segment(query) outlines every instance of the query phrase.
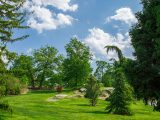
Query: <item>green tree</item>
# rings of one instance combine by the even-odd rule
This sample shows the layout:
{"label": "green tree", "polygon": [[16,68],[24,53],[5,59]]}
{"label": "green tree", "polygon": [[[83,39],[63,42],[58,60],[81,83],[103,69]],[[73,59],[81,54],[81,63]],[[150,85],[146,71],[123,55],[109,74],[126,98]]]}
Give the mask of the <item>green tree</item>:
{"label": "green tree", "polygon": [[96,70],[94,74],[98,80],[104,84],[104,86],[108,86],[107,87],[111,86],[113,79],[112,80],[112,75],[113,71],[112,73],[113,69],[112,71],[112,66],[108,63],[104,61],[96,61],[97,66]]}
{"label": "green tree", "polygon": [[68,85],[72,87],[77,87],[82,85],[86,83],[86,81],[89,76],[91,72],[90,62],[91,58],[91,54],[89,49],[86,45],[79,41],[75,38],[73,39],[71,39],[70,43],[65,46],[67,54],[67,58],[64,61],[64,73],[66,82],[70,84]]}
{"label": "green tree", "polygon": [[[141,0],[142,2],[143,7],[142,11],[137,13],[136,16],[138,23],[134,25],[130,31],[130,33],[132,44],[135,50],[134,54],[136,57],[136,64],[134,65],[136,70],[135,72],[136,78],[134,79],[139,85],[136,86],[137,90],[137,92],[139,92],[140,97],[144,99],[146,103],[147,103],[150,98],[155,98],[159,103],[160,101],[160,80],[159,82],[160,76],[160,1],[158,0]],[[160,108],[160,107],[156,106],[159,108]]]}
{"label": "green tree", "polygon": [[123,75],[123,70],[121,68],[117,68],[115,72],[115,79],[114,88],[115,88],[109,99],[110,101],[110,102],[109,106],[106,107],[106,111],[107,109],[109,113],[111,113],[123,115],[131,115],[130,109],[129,108],[132,98],[131,87],[126,83],[126,79],[124,73]]}
{"label": "green tree", "polygon": [[52,75],[56,74],[59,69],[60,64],[61,64],[63,59],[62,55],[60,55],[58,54],[58,50],[55,48],[50,46],[47,46],[43,47],[39,49],[34,51],[33,54],[35,64],[36,68],[36,70],[38,73],[38,78],[37,78],[39,81],[39,88],[42,88],[43,84],[49,80],[50,78],[51,80]]}
{"label": "green tree", "polygon": [[29,83],[29,86],[30,84],[32,88],[35,88],[35,83],[37,75],[36,77],[36,71],[35,69],[33,57],[25,55],[21,55],[19,56],[15,59],[11,68],[12,71],[14,72],[15,76],[23,80],[23,78],[24,78],[28,77],[27,78],[26,80],[28,81],[21,81],[24,82]]}
{"label": "green tree", "polygon": [[25,20],[25,15],[24,11],[21,10],[22,7],[24,2],[26,1],[24,0],[0,0],[0,44],[1,46],[5,46],[8,42],[14,42],[18,40],[21,40],[29,36],[27,35],[22,36],[15,38],[14,39],[15,33],[14,35],[16,28],[17,30],[19,29],[23,29],[28,28],[27,26],[23,26],[22,24]]}
{"label": "green tree", "polygon": [[85,97],[89,99],[90,99],[91,106],[96,106],[100,92],[100,87],[99,83],[94,76],[91,76],[87,82],[86,89],[87,89]]}
{"label": "green tree", "polygon": [[114,77],[115,81],[113,82],[115,82],[113,86],[114,88],[113,94],[110,97],[110,103],[108,107],[105,109],[108,110],[108,112],[116,114],[126,115],[130,115],[131,113],[130,109],[129,108],[130,102],[131,104],[132,97],[132,93],[130,85],[128,84],[124,73],[124,68],[122,66],[125,58],[124,58],[122,53],[120,49],[118,47],[114,46],[108,46],[104,47],[107,49],[107,54],[110,51],[116,51],[116,53],[118,53],[119,62],[117,61],[115,61],[115,68]]}
{"label": "green tree", "polygon": [[[2,75],[1,79],[3,79],[3,75],[8,76],[7,72],[11,73],[6,69],[6,65],[2,59],[2,57],[6,57],[11,58],[11,59],[8,59],[9,61],[12,60],[13,55],[11,54],[8,55],[9,52],[5,50],[7,42],[14,42],[18,40],[21,40],[29,36],[27,35],[22,36],[15,38],[14,39],[15,34],[15,30],[27,28],[29,28],[21,24],[25,21],[24,16],[25,16],[24,12],[21,11],[22,6],[25,1],[23,0],[0,0],[0,73],[1,71],[0,75]],[[3,102],[2,99],[3,96],[0,96],[0,109],[9,110],[10,108],[8,104]],[[2,82],[1,86],[5,87],[4,86],[5,82]]]}

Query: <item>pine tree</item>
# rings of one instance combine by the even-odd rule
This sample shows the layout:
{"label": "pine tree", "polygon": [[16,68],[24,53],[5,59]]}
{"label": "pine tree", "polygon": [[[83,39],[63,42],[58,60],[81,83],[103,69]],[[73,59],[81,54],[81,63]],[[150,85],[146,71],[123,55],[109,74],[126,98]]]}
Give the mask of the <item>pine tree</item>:
{"label": "pine tree", "polygon": [[[139,94],[139,96],[137,97],[144,98],[146,104],[150,98],[154,98],[158,101],[160,102],[160,53],[160,0],[141,0],[142,2],[143,7],[142,11],[137,13],[136,16],[137,20],[138,20],[137,24],[133,26],[133,27],[130,31],[131,41],[135,51],[134,55],[136,56],[136,65],[135,63],[136,72],[135,70],[136,79],[134,79],[135,83],[139,83],[134,86]],[[160,109],[157,105],[157,110],[158,108]]]}
{"label": "pine tree", "polygon": [[[28,28],[27,26],[23,26],[22,24],[25,20],[24,21],[25,14],[21,9],[25,0],[0,0],[0,71],[2,72],[6,71],[5,66],[4,62],[3,64],[2,56],[7,52],[6,49],[6,44],[9,42],[14,42],[18,40],[21,40],[27,37],[29,36],[27,35],[22,36],[15,38],[14,39],[15,34],[15,30]],[[0,109],[6,110],[7,111],[11,111],[9,104],[3,101],[2,99],[4,95],[5,94],[2,94],[3,89],[4,91],[3,84],[0,84]],[[3,74],[1,73],[0,73],[1,76]],[[8,55],[6,54],[5,54],[6,56]]]}
{"label": "pine tree", "polygon": [[24,13],[21,9],[25,0],[0,0],[0,44],[1,46],[5,46],[8,42],[14,42],[18,40],[21,40],[29,36],[27,35],[21,36],[16,38],[12,37],[16,34],[14,34],[16,29],[18,30],[19,29],[23,29],[28,28],[27,26],[23,26],[22,24],[25,20],[24,21],[25,15],[25,11]]}
{"label": "pine tree", "polygon": [[87,89],[85,97],[89,99],[90,99],[91,106],[96,106],[98,99],[99,93],[100,95],[100,86],[98,82],[97,81],[94,76],[91,76],[88,81],[86,87]]}
{"label": "pine tree", "polygon": [[118,55],[119,61],[115,61],[114,65],[115,67],[115,71],[114,80],[115,78],[114,82],[115,82],[113,86],[114,88],[113,94],[111,95],[109,99],[110,99],[110,103],[109,106],[106,107],[106,111],[107,109],[109,113],[111,113],[123,115],[131,115],[131,112],[129,108],[132,98],[132,93],[130,85],[127,83],[124,72],[124,68],[122,67],[124,63],[125,58],[124,57],[121,50],[116,46],[107,46],[105,47],[107,50],[107,54],[110,51],[116,51],[116,52]]}
{"label": "pine tree", "polygon": [[114,86],[114,90],[112,94],[109,99],[110,101],[109,107],[108,105],[106,109],[110,113],[124,115],[131,115],[131,111],[130,111],[129,107],[132,97],[131,89],[129,85],[127,83],[124,75],[121,68],[117,68],[117,70],[115,72],[115,82],[113,88]]}

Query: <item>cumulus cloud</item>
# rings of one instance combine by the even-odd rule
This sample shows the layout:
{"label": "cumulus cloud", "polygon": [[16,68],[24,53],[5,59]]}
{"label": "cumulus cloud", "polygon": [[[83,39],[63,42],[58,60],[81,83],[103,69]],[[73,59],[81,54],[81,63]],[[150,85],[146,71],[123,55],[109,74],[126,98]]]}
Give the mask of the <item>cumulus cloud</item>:
{"label": "cumulus cloud", "polygon": [[87,45],[90,46],[91,50],[96,53],[103,56],[107,56],[108,59],[113,58],[117,58],[117,54],[114,52],[109,52],[108,56],[106,53],[106,49],[104,47],[108,45],[114,45],[119,47],[123,52],[127,49],[131,48],[130,42],[130,38],[127,33],[125,34],[118,33],[114,36],[110,34],[103,31],[102,29],[98,28],[91,28],[93,29],[89,29],[89,34],[84,40]]}
{"label": "cumulus cloud", "polygon": [[106,22],[110,22],[112,20],[120,21],[125,23],[129,25],[133,24],[137,22],[137,20],[132,10],[130,9],[132,8],[125,7],[123,8],[119,8],[121,9],[116,10],[116,14],[112,16],[106,18]]}
{"label": "cumulus cloud", "polygon": [[64,13],[58,12],[60,13],[55,13],[55,12],[48,8],[48,6],[58,9],[64,12],[68,11],[72,11],[73,12],[77,10],[78,9],[78,5],[76,4],[71,4],[71,0],[27,0],[25,4],[24,5],[24,9],[31,13],[27,22],[27,23],[31,28],[35,29],[40,33],[41,33],[45,30],[54,30],[60,27],[68,25],[72,25],[72,24],[75,19],[69,15],[68,15]]}

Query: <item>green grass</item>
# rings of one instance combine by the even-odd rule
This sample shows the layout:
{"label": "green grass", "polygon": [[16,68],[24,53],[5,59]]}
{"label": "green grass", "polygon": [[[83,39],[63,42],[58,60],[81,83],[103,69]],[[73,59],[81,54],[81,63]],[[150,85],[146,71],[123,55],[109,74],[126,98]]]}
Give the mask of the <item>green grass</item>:
{"label": "green grass", "polygon": [[[137,103],[132,105],[131,108],[134,114],[133,116],[124,116],[108,114],[104,110],[106,106],[106,101],[99,100],[98,104],[96,107],[92,107],[88,105],[88,100],[79,98],[80,99],[65,99],[55,102],[47,102],[46,100],[56,94],[49,91],[41,91],[37,92],[32,92],[26,95],[15,96],[11,96],[6,98],[11,105],[14,111],[13,115],[8,114],[1,111],[0,112],[0,120],[160,120],[160,113],[158,112],[154,112],[152,111],[152,107],[148,106],[146,106],[142,103],[141,102],[137,102]],[[70,94],[71,93],[67,91],[64,93],[68,93]]]}

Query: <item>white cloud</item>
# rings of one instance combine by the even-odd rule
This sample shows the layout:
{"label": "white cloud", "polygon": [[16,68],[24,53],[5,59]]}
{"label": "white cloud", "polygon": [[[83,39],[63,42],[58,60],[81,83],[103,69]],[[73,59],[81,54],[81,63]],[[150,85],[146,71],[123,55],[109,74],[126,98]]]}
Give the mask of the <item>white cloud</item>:
{"label": "white cloud", "polygon": [[33,4],[37,6],[44,6],[44,7],[48,6],[52,6],[58,9],[65,11],[76,11],[78,9],[78,5],[77,4],[73,4],[72,6],[71,1],[72,0],[29,0],[32,1]]}
{"label": "white cloud", "polygon": [[84,40],[87,45],[90,46],[90,47],[92,51],[103,56],[106,56],[108,59],[113,58],[117,58],[117,54],[114,52],[109,52],[108,56],[106,53],[106,49],[104,47],[108,45],[114,45],[119,47],[122,51],[123,53],[125,49],[131,48],[130,41],[130,40],[129,36],[121,34],[122,33],[117,33],[116,36],[114,36],[110,34],[103,31],[102,29],[98,28],[91,28],[93,29],[89,29],[89,34]]}
{"label": "white cloud", "polygon": [[71,11],[73,12],[77,10],[78,9],[78,5],[76,4],[71,5],[71,0],[27,0],[25,4],[24,5],[24,9],[31,13],[27,22],[27,23],[31,28],[35,29],[40,33],[41,33],[45,30],[54,30],[59,28],[60,27],[68,25],[72,25],[74,18],[69,15],[67,15],[63,13],[56,13],[47,7],[50,6],[63,11]]}
{"label": "white cloud", "polygon": [[134,14],[130,8],[126,7],[122,8],[121,8],[117,10],[116,9],[116,14],[112,16],[106,18],[106,22],[111,22],[109,21],[114,20],[118,21],[125,22],[125,23],[130,25],[133,24],[137,22],[137,20]]}

